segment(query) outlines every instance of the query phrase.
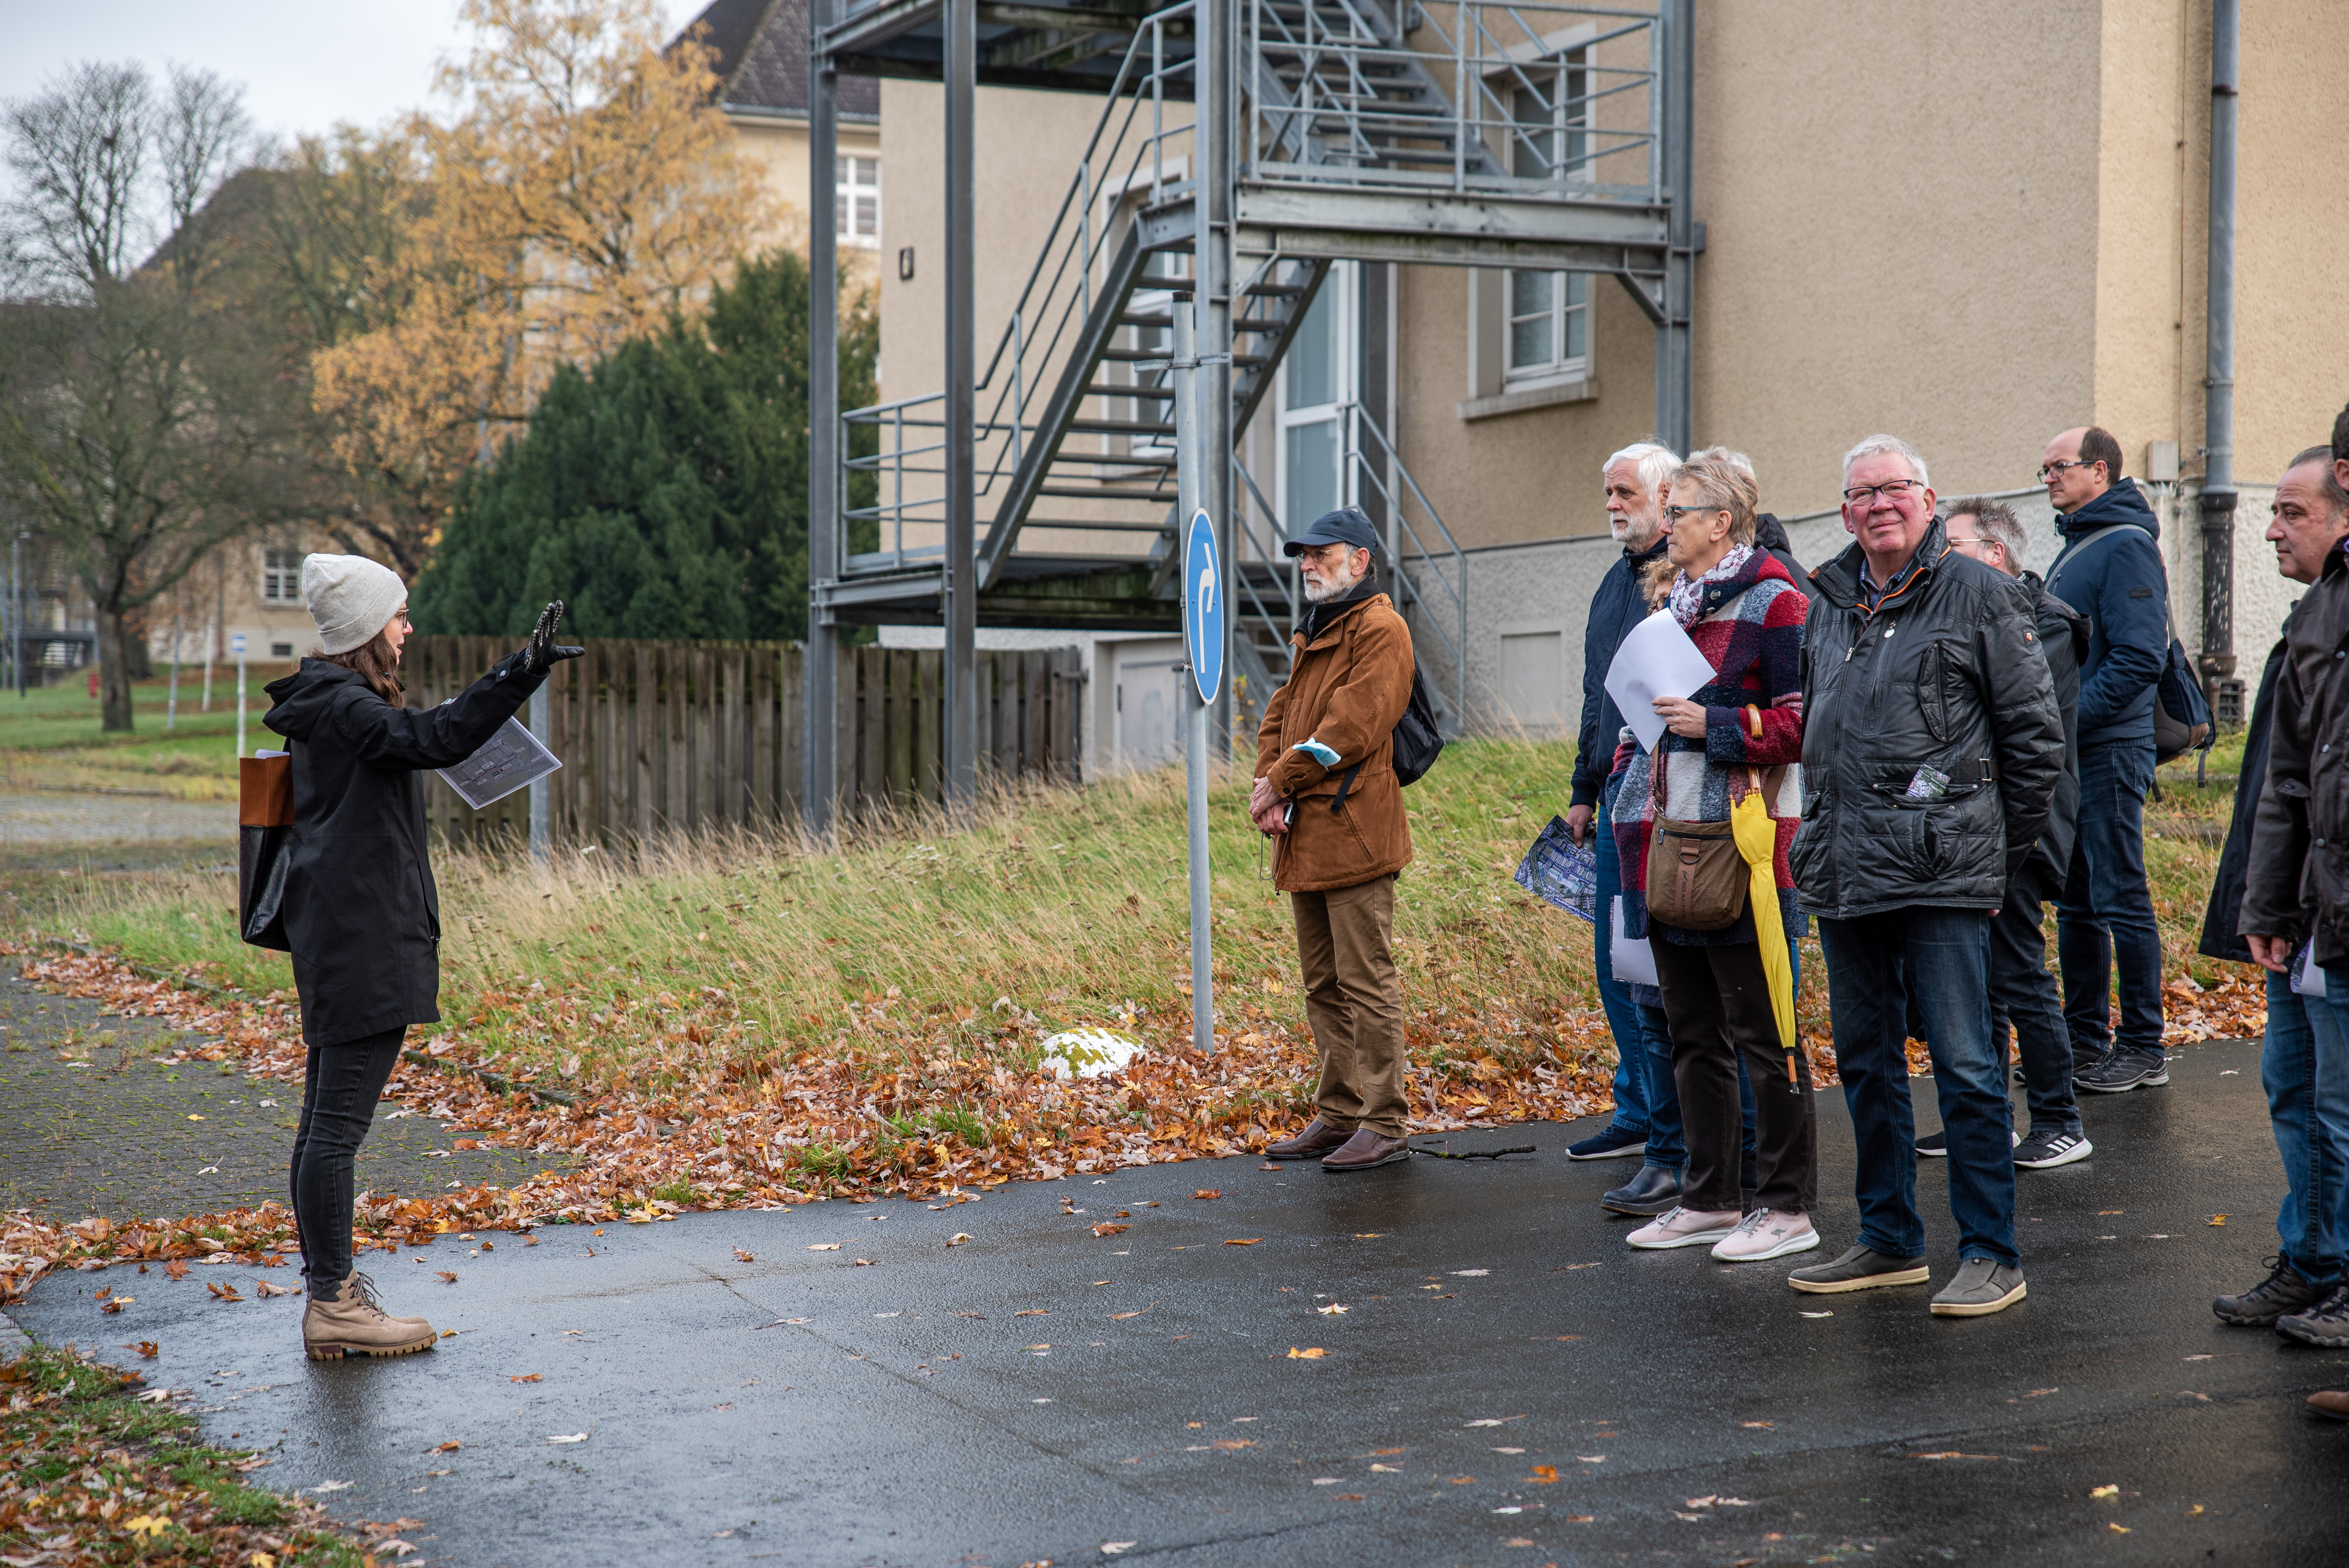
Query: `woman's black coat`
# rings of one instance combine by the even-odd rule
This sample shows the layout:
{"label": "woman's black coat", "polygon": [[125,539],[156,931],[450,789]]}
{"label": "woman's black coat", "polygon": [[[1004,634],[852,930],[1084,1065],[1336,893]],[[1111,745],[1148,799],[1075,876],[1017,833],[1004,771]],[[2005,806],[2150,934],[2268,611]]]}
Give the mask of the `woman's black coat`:
{"label": "woman's black coat", "polygon": [[543,683],[545,676],[525,673],[520,653],[506,659],[450,702],[422,711],[392,707],[355,672],[322,659],[304,658],[295,673],[265,687],[274,704],[262,722],[290,741],[295,820],[283,907],[300,1003],[304,1039],[313,1047],[345,1044],[413,1023],[437,1021],[439,902],[429,863],[420,770],[459,763],[484,744]]}

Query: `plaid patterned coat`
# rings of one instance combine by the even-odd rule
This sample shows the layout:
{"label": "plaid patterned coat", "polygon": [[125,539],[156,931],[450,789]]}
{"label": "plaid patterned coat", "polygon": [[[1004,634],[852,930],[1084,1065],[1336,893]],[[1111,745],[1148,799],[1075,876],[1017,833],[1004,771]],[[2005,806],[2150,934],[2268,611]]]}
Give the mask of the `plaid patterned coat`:
{"label": "plaid patterned coat", "polygon": [[1750,789],[1748,770],[1785,767],[1775,797],[1764,804],[1777,826],[1773,873],[1789,934],[1800,930],[1787,856],[1801,814],[1802,722],[1799,698],[1802,637],[1809,603],[1780,562],[1757,550],[1741,571],[1723,582],[1705,585],[1704,610],[1689,636],[1716,670],[1716,680],[1690,696],[1706,708],[1706,735],[1702,741],[1666,731],[1659,743],[1663,762],[1661,810],[1658,809],[1652,756],[1631,742],[1611,820],[1620,858],[1626,937],[1661,936],[1685,945],[1725,945],[1757,940],[1750,910],[1735,924],[1716,932],[1690,932],[1659,923],[1651,934],[1644,894],[1651,827],[1658,815],[1686,821],[1723,821]]}

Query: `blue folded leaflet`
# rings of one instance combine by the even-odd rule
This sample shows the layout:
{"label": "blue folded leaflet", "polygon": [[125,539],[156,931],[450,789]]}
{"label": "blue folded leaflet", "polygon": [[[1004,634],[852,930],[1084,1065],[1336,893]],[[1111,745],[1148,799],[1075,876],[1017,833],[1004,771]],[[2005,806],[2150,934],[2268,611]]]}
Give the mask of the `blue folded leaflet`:
{"label": "blue folded leaflet", "polygon": [[1595,846],[1576,846],[1563,820],[1554,816],[1531,845],[1513,878],[1517,884],[1557,907],[1595,923],[1596,898]]}

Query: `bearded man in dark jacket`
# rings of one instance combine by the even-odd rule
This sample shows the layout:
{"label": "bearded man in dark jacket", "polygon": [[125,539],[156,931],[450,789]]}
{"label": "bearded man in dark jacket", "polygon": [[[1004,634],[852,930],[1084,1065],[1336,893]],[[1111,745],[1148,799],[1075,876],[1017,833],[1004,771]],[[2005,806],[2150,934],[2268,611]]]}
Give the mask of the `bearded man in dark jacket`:
{"label": "bearded man in dark jacket", "polygon": [[1793,1271],[1794,1288],[1820,1295],[1928,1281],[1923,1225],[1914,1204],[1914,1127],[1904,1046],[1911,995],[1925,1022],[1946,1136],[1960,1267],[1930,1305],[1934,1315],[1971,1316],[1997,1312],[2026,1295],[2014,1237],[2011,1119],[2002,1058],[1990,1040],[1988,924],[2044,826],[2064,758],[2064,731],[2030,598],[2020,583],[1948,548],[1922,456],[1899,438],[1879,434],[1859,443],[1844,459],[1844,513],[1855,543],[1816,573],[1804,643],[1804,817],[1789,858],[1803,910],[1816,919],[1828,973],[1833,1039],[1856,1137],[1861,1241],[1835,1261]]}
{"label": "bearded man in dark jacket", "polygon": [[[2091,426],[2062,432],[2049,442],[2040,472],[2065,542],[2047,574],[2047,590],[2088,618],[2091,633],[2078,705],[2081,796],[2079,826],[2058,908],[2058,949],[2079,1087],[2106,1093],[2166,1084],[2160,945],[2144,862],[2142,810],[2153,779],[2156,690],[2169,645],[2166,573],[2158,544],[2158,522],[2139,490],[2121,474],[2121,449],[2108,431]],[[2109,1026],[2116,970],[2121,1019],[2117,1032]]]}

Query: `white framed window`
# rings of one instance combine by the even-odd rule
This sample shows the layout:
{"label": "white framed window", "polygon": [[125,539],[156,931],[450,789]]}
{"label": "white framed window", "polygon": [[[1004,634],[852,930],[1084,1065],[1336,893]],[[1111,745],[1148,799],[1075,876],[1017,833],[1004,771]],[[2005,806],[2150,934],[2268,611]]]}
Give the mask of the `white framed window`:
{"label": "white framed window", "polygon": [[1277,406],[1278,462],[1277,487],[1283,531],[1292,535],[1352,499],[1345,462],[1345,411],[1358,397],[1359,355],[1355,313],[1356,264],[1333,263],[1313,303],[1299,325],[1279,366]]}
{"label": "white framed window", "polygon": [[301,603],[300,573],[304,552],[294,549],[264,548],[263,552],[260,595],[264,603]]}
{"label": "white framed window", "polygon": [[875,156],[843,155],[836,158],[836,232],[840,242],[868,248],[878,246],[880,232],[880,161]]}
{"label": "white framed window", "polygon": [[[1517,390],[1584,379],[1588,369],[1589,277],[1580,273],[1511,271],[1506,281],[1502,389]],[[1520,178],[1547,181],[1589,179],[1588,85],[1585,50],[1574,49],[1514,71],[1509,94],[1513,125],[1509,136],[1511,172]]]}

